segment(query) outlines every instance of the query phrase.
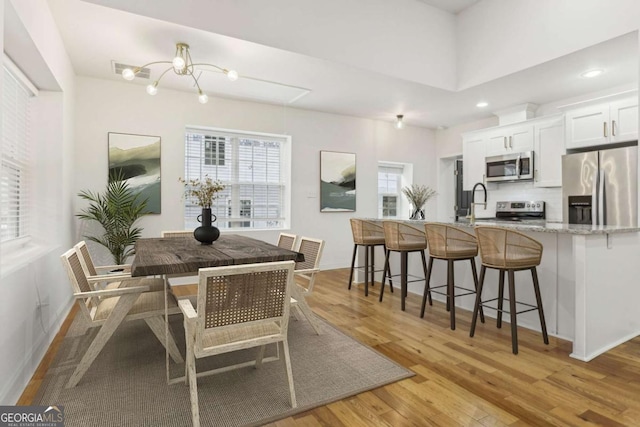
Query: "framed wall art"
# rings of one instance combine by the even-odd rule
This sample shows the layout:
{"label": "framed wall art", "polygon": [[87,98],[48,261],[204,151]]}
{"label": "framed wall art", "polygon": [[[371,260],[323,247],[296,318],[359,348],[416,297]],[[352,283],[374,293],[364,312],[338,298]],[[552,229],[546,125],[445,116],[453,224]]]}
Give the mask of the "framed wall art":
{"label": "framed wall art", "polygon": [[320,151],[320,176],[321,180],[320,203],[320,208],[321,212],[352,212],[356,210],[356,157],[355,153],[350,153],[326,151]]}
{"label": "framed wall art", "polygon": [[109,177],[118,172],[122,174],[132,190],[148,199],[147,209],[150,213],[161,214],[161,138],[156,136],[108,132]]}

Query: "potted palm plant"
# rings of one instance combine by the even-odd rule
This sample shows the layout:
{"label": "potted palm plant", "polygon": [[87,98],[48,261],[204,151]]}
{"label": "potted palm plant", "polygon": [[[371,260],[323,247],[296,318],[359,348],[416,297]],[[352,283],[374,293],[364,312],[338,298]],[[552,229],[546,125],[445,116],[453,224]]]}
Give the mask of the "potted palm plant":
{"label": "potted palm plant", "polygon": [[103,236],[83,236],[105,247],[112,255],[117,265],[125,264],[127,258],[135,253],[133,245],[141,235],[142,228],[134,225],[147,212],[147,199],[132,190],[120,172],[111,175],[105,191],[101,193],[87,190],[82,191],[77,195],[82,199],[89,201],[89,205],[75,216],[85,220],[98,222],[104,230]]}
{"label": "potted palm plant", "polygon": [[424,206],[430,198],[436,195],[436,191],[425,185],[411,184],[410,186],[402,188],[402,191],[413,206],[413,207],[410,219],[425,219]]}

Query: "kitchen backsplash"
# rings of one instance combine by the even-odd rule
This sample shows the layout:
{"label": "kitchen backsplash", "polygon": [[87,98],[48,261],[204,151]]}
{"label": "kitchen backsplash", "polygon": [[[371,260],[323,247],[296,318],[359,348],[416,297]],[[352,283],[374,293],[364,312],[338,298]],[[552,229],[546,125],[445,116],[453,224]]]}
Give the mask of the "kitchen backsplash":
{"label": "kitchen backsplash", "polygon": [[[521,201],[538,200],[546,202],[546,216],[547,220],[556,221],[562,221],[562,187],[550,188],[538,188],[533,186],[533,182],[519,183],[510,183],[490,184],[487,186],[488,194],[487,210],[483,210],[481,206],[476,207],[476,217],[495,217],[496,202],[501,201]],[[476,192],[476,202],[481,201],[482,197],[482,193],[480,190]]]}

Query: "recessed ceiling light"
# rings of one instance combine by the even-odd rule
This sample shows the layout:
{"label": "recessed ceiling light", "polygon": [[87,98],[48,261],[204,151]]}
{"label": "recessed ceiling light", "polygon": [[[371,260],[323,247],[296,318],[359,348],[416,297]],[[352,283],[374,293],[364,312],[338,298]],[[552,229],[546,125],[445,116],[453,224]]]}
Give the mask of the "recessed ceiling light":
{"label": "recessed ceiling light", "polygon": [[605,71],[602,69],[592,69],[581,73],[581,77],[586,78],[591,78],[596,77],[602,74]]}
{"label": "recessed ceiling light", "polygon": [[489,104],[487,102],[483,101],[476,103],[476,107],[481,108],[487,107]]}

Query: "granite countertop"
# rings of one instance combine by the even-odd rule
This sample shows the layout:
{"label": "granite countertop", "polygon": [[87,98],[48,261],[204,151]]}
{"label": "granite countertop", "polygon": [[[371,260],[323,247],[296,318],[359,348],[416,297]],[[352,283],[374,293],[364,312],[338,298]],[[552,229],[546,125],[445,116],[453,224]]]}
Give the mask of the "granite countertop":
{"label": "granite countertop", "polygon": [[[471,228],[475,226],[495,226],[513,229],[518,231],[527,232],[536,232],[559,233],[583,235],[604,234],[630,233],[640,231],[640,227],[616,226],[598,226],[575,224],[568,224],[557,221],[534,220],[514,221],[505,221],[485,220],[477,217],[475,225],[471,225],[468,220],[464,219],[457,221],[436,221],[438,222],[460,227],[466,227]],[[405,223],[420,227],[425,223],[430,221],[418,220],[398,220]],[[381,222],[381,219],[367,218],[362,218],[371,221]]]}

